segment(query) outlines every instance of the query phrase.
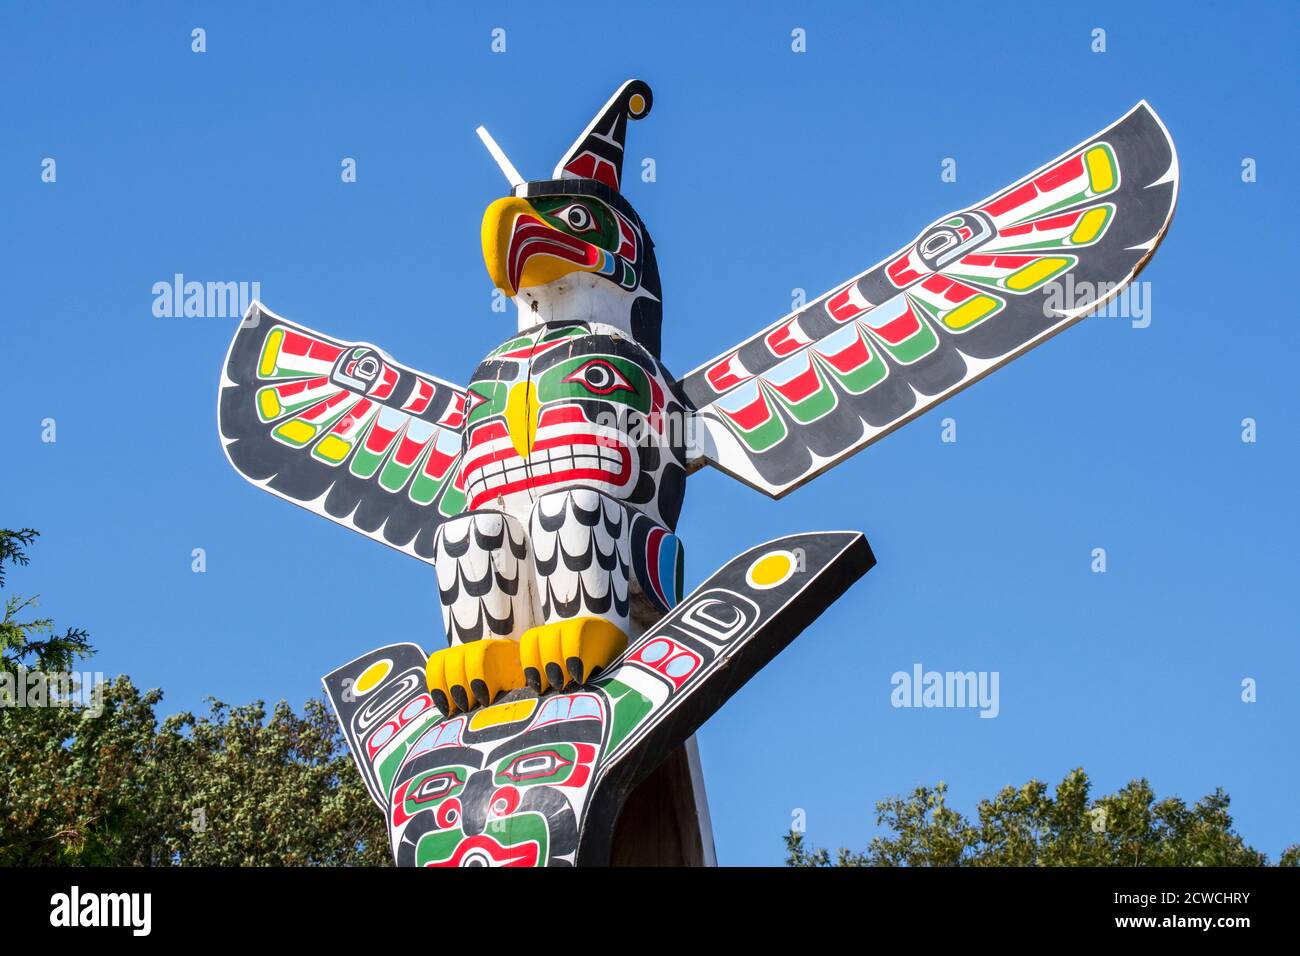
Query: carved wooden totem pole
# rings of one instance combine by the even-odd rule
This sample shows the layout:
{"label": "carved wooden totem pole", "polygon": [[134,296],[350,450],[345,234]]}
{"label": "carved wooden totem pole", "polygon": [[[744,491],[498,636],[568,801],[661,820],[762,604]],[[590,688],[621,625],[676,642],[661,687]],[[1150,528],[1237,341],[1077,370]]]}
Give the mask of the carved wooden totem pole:
{"label": "carved wooden totem pole", "polygon": [[[426,654],[420,643],[396,643],[366,653],[323,678],[369,792],[386,817],[394,859],[401,865],[562,865],[619,862],[708,862],[713,854],[690,737],[699,726],[875,562],[860,532],[824,532],[787,536],[749,549],[683,597],[683,546],[674,533],[689,473],[708,464],[778,498],[1088,314],[1134,278],[1161,240],[1174,212],[1179,172],[1171,139],[1148,104],[993,196],[941,219],[882,262],[679,379],[660,361],[661,288],[650,233],[621,190],[627,123],[650,114],[652,90],[635,79],[622,85],[543,180],[524,181],[483,129],[480,134],[510,182],[510,194],[489,204],[482,225],[482,252],[493,283],[518,305],[518,329],[459,386],[400,364],[373,345],[336,341],[253,305],[229,347],[219,397],[219,433],[232,466],[258,487],[433,565],[449,646]],[[1061,302],[1059,283],[1069,275],[1076,301]]]}

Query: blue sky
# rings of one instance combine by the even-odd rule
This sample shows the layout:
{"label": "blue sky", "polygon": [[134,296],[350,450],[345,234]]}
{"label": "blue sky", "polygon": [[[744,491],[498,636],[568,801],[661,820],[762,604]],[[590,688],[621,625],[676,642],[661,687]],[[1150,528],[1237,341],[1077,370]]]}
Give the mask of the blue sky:
{"label": "blue sky", "polygon": [[[540,178],[621,80],[640,75],[655,89],[654,114],[630,130],[629,157],[656,159],[657,182],[626,187],[654,235],[665,289],[664,360],[680,375],[788,311],[794,287],[815,296],[900,247],[938,216],[989,195],[1149,99],[1176,139],[1183,179],[1176,221],[1148,270],[1151,324],[1092,317],[779,503],[709,470],[692,478],[680,527],[692,586],[737,551],[783,533],[833,527],[865,530],[881,563],[707,724],[699,737],[721,862],[777,864],[793,811],[803,809],[815,844],[862,846],[874,831],[874,801],[944,779],[958,809],[1033,776],[1053,783],[1081,764],[1102,793],[1146,775],[1159,793],[1194,798],[1222,785],[1244,838],[1272,856],[1299,838],[1297,508],[1296,328],[1286,284],[1295,260],[1297,14],[1295,5],[1028,4],[1009,6],[892,4],[604,6],[588,25],[574,9],[536,5],[144,3],[5,5],[0,15],[6,316],[0,326],[7,375],[0,417],[0,524],[41,530],[31,567],[11,574],[11,590],[39,594],[58,622],[88,627],[100,652],[89,666],[166,690],[166,710],[202,708],[205,696],[302,700],[319,692],[318,675],[382,642],[442,643],[432,569],[248,487],[223,460],[215,425],[216,388],[233,320],[154,317],[152,286],[178,273],[202,281],[258,281],[270,309],[343,339],[374,341],[408,364],[460,382],[513,325],[494,311],[477,241],[482,210],[505,186],[472,130],[484,122],[526,176]],[[926,669],[999,672],[1001,714],[892,708],[890,675],[920,662]],[[492,28],[506,29],[507,53],[489,51]],[[340,182],[342,158],[357,160],[357,183]],[[207,30],[207,53],[191,53],[192,28]],[[1091,573],[1092,549],[1107,549],[1107,573]],[[957,420],[957,443],[940,442],[944,417]],[[807,53],[790,51],[793,28],[807,30]],[[957,182],[940,181],[942,159],[957,160]],[[1242,679],[1257,680],[1258,702],[1242,702]],[[41,182],[43,158],[57,160],[57,182]],[[190,571],[195,547],[206,549],[207,573]],[[1240,440],[1245,417],[1257,420],[1258,441]],[[40,441],[45,418],[57,421],[57,442]],[[1241,181],[1245,157],[1256,159],[1257,182]],[[1106,53],[1090,51],[1096,27],[1106,29]]]}

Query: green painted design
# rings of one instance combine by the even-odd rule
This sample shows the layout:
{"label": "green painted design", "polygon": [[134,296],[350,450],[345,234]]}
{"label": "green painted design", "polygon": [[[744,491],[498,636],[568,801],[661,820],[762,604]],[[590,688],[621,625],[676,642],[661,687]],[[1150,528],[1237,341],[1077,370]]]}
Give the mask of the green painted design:
{"label": "green painted design", "polygon": [[1096,229],[1096,233],[1092,238],[1080,243],[1072,242],[1070,233],[1056,240],[1034,239],[1033,234],[1023,243],[1012,245],[999,245],[995,254],[1000,254],[1027,251],[1046,251],[1058,248],[1077,248],[1093,244],[1103,238],[1114,217],[1115,207],[1114,203],[1101,203],[1084,212],[1089,213],[1095,210],[1103,210],[1106,218]]}
{"label": "green painted design", "polygon": [[533,337],[529,335],[524,335],[512,339],[506,342],[494,349],[488,354],[487,358],[492,358],[508,352],[527,347],[533,344]]}
{"label": "green painted design", "polygon": [[379,483],[385,490],[396,492],[405,487],[413,472],[421,468],[433,444],[431,439],[424,449],[409,466],[405,466],[398,462],[395,456],[387,461],[379,475]]}
{"label": "green painted design", "polygon": [[[414,777],[404,784],[405,794],[402,804],[405,814],[412,815],[435,807],[447,799],[462,793],[470,772],[468,768],[444,766],[429,770]],[[427,790],[421,799],[421,789]]]}
{"label": "green painted design", "polygon": [[531,748],[511,755],[499,763],[494,773],[495,784],[523,787],[545,784],[560,784],[569,778],[577,765],[578,755],[576,747],[569,743],[560,742]]}
{"label": "green painted design", "polygon": [[530,201],[546,222],[565,233],[609,251],[617,251],[621,237],[615,214],[601,201],[591,197],[564,195],[534,198]]}
{"label": "green painted design", "polygon": [[565,326],[549,331],[541,338],[540,342],[547,343],[567,338],[582,338],[589,334],[588,330],[582,326],[575,325],[573,326]]}
{"label": "green painted design", "polygon": [[504,414],[507,406],[509,391],[509,383],[493,380],[479,381],[471,383],[468,390],[484,400],[471,410],[467,420],[467,428],[494,416]]}
{"label": "green painted design", "polygon": [[375,767],[375,772],[386,792],[390,791],[393,780],[402,762],[413,743],[427,730],[442,719],[441,715],[435,712],[431,716],[407,726],[404,742]]}
{"label": "green painted design", "polygon": [[[258,412],[258,416],[261,421],[268,423],[279,419],[289,414],[293,414],[320,401],[320,397],[285,402],[275,391],[275,386],[266,386],[258,390],[256,403]],[[262,412],[262,395],[268,392],[274,394],[276,403],[280,410],[274,416],[268,417]]]}
{"label": "green painted design", "polygon": [[771,408],[772,398],[764,391],[770,414],[768,420],[751,431],[745,431],[730,418],[724,415],[724,420],[744,443],[754,452],[762,452],[780,443],[789,434],[785,422],[775,410]]}
{"label": "green painted design", "polygon": [[[939,347],[939,339],[933,327],[918,313],[919,329],[906,339],[896,345],[889,343],[867,325],[862,326],[877,344],[899,363],[904,365],[914,363]],[[908,299],[914,306],[918,300],[909,295]]]}
{"label": "green painted design", "polygon": [[858,323],[859,335],[866,339],[864,345],[869,351],[870,357],[867,362],[847,372],[840,371],[827,359],[814,351],[814,359],[825,372],[832,376],[839,386],[849,393],[855,395],[864,393],[885,379],[888,374],[888,367],[881,354],[872,344],[865,330]]}
{"label": "green painted design", "polygon": [[772,393],[800,424],[810,424],[834,410],[838,403],[838,397],[819,365],[815,363],[811,366],[819,384],[817,389],[812,394],[797,402],[793,402],[785,398],[775,386],[771,386]]}
{"label": "green painted design", "polygon": [[465,493],[456,487],[454,483],[447,485],[446,491],[439,503],[439,512],[446,517],[453,517],[464,511],[466,503]]}
{"label": "green painted design", "polygon": [[[379,455],[365,448],[366,433],[358,437],[356,450],[353,456],[349,467],[352,474],[365,479],[370,479],[376,473],[391,449],[397,442],[396,437],[391,446]],[[371,429],[367,428],[367,433]]]}
{"label": "green painted design", "polygon": [[644,413],[649,413],[651,402],[651,389],[646,371],[634,361],[613,355],[587,354],[563,361],[542,373],[537,380],[538,401],[545,403],[576,399],[595,399],[624,405]]}
{"label": "green painted design", "polygon": [[[1082,190],[1033,213],[1014,222],[1018,224],[1047,215],[1054,211],[1068,207],[1088,199],[1109,194],[1119,187],[1119,169],[1112,149],[1109,144],[1101,143],[1088,149],[1101,148],[1109,161],[1111,184],[1108,188],[1094,192],[1090,185]],[[1085,171],[1088,165],[1085,159]]]}
{"label": "green painted design", "polygon": [[[328,416],[316,422],[307,422],[299,418],[291,418],[278,425],[272,432],[278,439],[294,447],[303,447],[313,441],[334,425],[356,402],[343,401]],[[297,424],[312,429],[311,434],[301,438],[297,436]]]}
{"label": "green painted design", "polygon": [[415,479],[409,492],[409,496],[413,502],[423,505],[431,504],[435,500],[440,489],[448,483],[454,476],[459,458],[451,465],[442,479],[437,479],[429,476],[425,470],[421,470]]}
{"label": "green painted design", "polygon": [[609,740],[605,752],[610,753],[638,726],[653,709],[653,702],[642,694],[617,680],[612,679],[602,688],[614,703]]}

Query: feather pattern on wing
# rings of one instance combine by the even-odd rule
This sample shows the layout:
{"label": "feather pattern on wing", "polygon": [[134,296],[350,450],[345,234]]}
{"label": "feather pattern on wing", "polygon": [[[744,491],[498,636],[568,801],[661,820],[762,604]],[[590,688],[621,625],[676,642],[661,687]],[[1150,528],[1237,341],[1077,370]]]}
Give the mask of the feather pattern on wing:
{"label": "feather pattern on wing", "polygon": [[255,301],[241,323],[226,358],[218,406],[219,429],[227,457],[238,472],[256,486],[419,559],[433,561],[433,534],[442,521],[464,509],[464,493],[455,483],[466,405],[465,390],[400,364],[372,345],[340,342],[285,320]]}
{"label": "feather pattern on wing", "polygon": [[1168,131],[1144,101],[1115,124],[988,199],[938,221],[905,248],[684,377],[678,385],[701,415],[695,455],[774,497],[781,496],[1075,322],[1120,292],[1144,265],[1167,230],[1178,194],[1178,163]]}

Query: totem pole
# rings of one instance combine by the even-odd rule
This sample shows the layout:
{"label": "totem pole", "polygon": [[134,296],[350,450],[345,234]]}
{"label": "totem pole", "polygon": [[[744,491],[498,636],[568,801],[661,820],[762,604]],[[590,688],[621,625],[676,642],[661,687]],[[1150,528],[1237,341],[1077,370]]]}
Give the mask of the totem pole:
{"label": "totem pole", "polygon": [[[485,130],[478,131],[512,187],[487,208],[480,237],[490,279],[519,306],[517,334],[488,354],[464,388],[403,365],[372,345],[337,341],[252,305],[230,345],[219,395],[219,429],[229,462],[254,485],[434,566],[449,646],[426,654],[420,643],[398,643],[372,650],[327,675],[323,681],[370,794],[387,820],[394,860],[401,865],[548,865],[706,861],[712,852],[688,755],[693,731],[875,563],[862,533],[828,532],[792,535],[750,548],[683,597],[683,546],[674,533],[689,473],[708,464],[777,499],[1078,320],[1120,291],[1149,259],[1171,221],[1178,187],[1178,163],[1167,130],[1145,101],[1108,128],[992,197],[942,218],[895,254],[679,379],[660,362],[661,289],[652,241],[621,187],[627,123],[650,114],[651,89],[633,79],[620,86],[544,180],[524,181]],[[660,844],[693,825],[692,847],[666,852]],[[1058,283],[1069,275],[1075,301],[1063,302]]]}

